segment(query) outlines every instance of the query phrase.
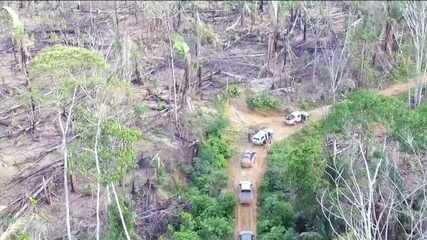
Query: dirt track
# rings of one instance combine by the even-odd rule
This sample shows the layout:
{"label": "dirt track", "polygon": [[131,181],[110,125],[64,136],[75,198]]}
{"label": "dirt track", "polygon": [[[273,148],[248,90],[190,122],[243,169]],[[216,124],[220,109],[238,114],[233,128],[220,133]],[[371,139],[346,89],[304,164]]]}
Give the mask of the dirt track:
{"label": "dirt track", "polygon": [[[283,118],[280,114],[266,115],[249,110],[244,102],[239,102],[230,106],[228,110],[228,115],[231,120],[232,125],[239,133],[236,145],[236,155],[231,159],[229,170],[229,181],[228,188],[237,194],[237,189],[238,183],[242,180],[250,180],[256,187],[254,199],[258,199],[257,193],[267,166],[267,148],[255,146],[248,142],[247,135],[249,127],[266,127],[273,130],[274,136],[273,142],[279,141],[288,137],[304,127],[304,125],[300,125],[289,127],[284,125]],[[235,212],[235,239],[237,239],[238,233],[243,230],[250,230],[256,233],[257,207],[257,203],[255,202],[248,206],[237,205]],[[408,91],[409,88],[415,86],[415,80],[407,83],[396,84],[378,92],[385,96],[392,96],[402,94]],[[242,153],[246,149],[256,150],[257,155],[256,164],[253,168],[242,169],[239,163]],[[309,111],[311,116],[310,121],[317,121],[323,118],[329,111],[330,105]]]}

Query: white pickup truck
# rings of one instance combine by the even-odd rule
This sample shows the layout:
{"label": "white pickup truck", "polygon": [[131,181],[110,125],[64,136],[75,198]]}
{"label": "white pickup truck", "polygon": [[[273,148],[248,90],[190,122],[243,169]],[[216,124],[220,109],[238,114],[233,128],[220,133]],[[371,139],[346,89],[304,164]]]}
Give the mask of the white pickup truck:
{"label": "white pickup truck", "polygon": [[295,111],[288,115],[285,119],[285,124],[288,125],[294,125],[297,123],[302,123],[309,119],[309,115],[310,116],[308,112],[300,111]]}
{"label": "white pickup truck", "polygon": [[255,134],[252,136],[251,140],[253,144],[258,145],[263,145],[272,140],[273,134],[273,133],[271,130],[267,129],[263,129],[261,130],[260,130]]}

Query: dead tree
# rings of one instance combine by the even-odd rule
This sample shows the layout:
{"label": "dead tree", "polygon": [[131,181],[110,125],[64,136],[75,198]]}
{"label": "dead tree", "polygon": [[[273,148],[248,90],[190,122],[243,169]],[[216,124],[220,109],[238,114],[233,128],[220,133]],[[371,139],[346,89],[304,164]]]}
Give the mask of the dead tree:
{"label": "dead tree", "polygon": [[[327,174],[332,182],[332,187],[324,191],[319,198],[322,211],[335,235],[342,238],[346,236],[356,240],[379,240],[396,239],[391,237],[401,232],[406,236],[402,239],[422,239],[423,234],[423,223],[427,206],[427,200],[423,199],[416,210],[413,206],[415,195],[420,194],[426,196],[426,176],[420,178],[417,185],[410,188],[402,183],[402,177],[394,161],[388,159],[386,151],[387,138],[384,138],[382,146],[363,139],[363,137],[352,137],[347,149],[338,151],[336,141],[333,144],[332,161],[328,166]],[[375,151],[382,151],[381,157],[372,157]]]}
{"label": "dead tree", "polygon": [[345,32],[344,40],[341,44],[337,43],[338,41],[335,33],[331,32],[332,38],[329,42],[326,42],[325,45],[328,48],[325,52],[324,56],[329,77],[330,81],[330,89],[334,105],[336,102],[336,95],[337,91],[341,85],[347,70],[347,64],[350,57],[350,52],[349,48],[350,42],[350,38],[354,27],[360,20],[360,19],[352,23],[350,22]]}
{"label": "dead tree", "polygon": [[[415,1],[410,1],[406,3],[406,4],[403,16],[410,31],[412,42],[414,46],[415,51],[414,53],[415,57],[416,73],[419,75],[425,74],[427,71],[427,51],[426,47],[427,33],[427,3],[422,1],[419,2]],[[415,105],[419,105],[421,103],[423,86],[427,83],[424,77],[419,78],[415,81],[417,81],[414,95],[415,101]]]}

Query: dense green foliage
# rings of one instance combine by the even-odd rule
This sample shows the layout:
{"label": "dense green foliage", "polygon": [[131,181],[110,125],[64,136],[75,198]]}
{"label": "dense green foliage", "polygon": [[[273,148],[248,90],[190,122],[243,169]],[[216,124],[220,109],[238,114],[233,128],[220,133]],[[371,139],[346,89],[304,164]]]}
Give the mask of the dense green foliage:
{"label": "dense green foliage", "polygon": [[184,194],[184,199],[191,206],[189,210],[182,211],[175,226],[170,226],[169,234],[172,239],[179,240],[186,240],[209,239],[215,240],[232,239],[233,231],[233,216],[235,204],[235,199],[233,194],[223,192],[227,182],[226,168],[228,159],[232,156],[232,140],[229,127],[229,123],[222,113],[216,114],[208,118],[208,123],[204,132],[198,156],[193,161],[193,165],[191,173],[191,183],[189,188]]}
{"label": "dense green foliage", "polygon": [[388,125],[393,122],[402,115],[406,113],[405,111],[406,107],[403,102],[393,98],[378,95],[370,91],[358,91],[350,96],[343,102],[338,104],[334,107],[326,120],[321,122],[321,127],[325,132],[340,133],[346,126],[355,125],[361,125],[365,127],[370,123],[375,122],[383,122]]}
{"label": "dense green foliage", "polygon": [[[387,128],[393,137],[404,146],[404,150],[413,151],[425,150],[427,145],[427,106],[423,105],[414,111],[407,108],[404,102],[395,98],[381,96],[369,91],[357,91],[344,101],[334,106],[327,118],[317,124],[313,124],[292,137],[273,145],[269,153],[268,167],[261,188],[259,218],[258,225],[259,239],[284,239],[284,234],[298,232],[299,239],[327,239],[331,237],[327,222],[322,215],[317,199],[317,194],[328,185],[328,179],[325,175],[326,163],[330,160],[325,146],[326,138],[332,134],[343,134],[345,129],[357,126],[367,130],[371,128],[372,123],[379,123]],[[297,239],[293,234],[291,239]]]}
{"label": "dense green foliage", "polygon": [[248,97],[246,101],[249,108],[253,109],[254,110],[267,112],[265,111],[271,111],[278,110],[280,107],[280,101],[278,98],[267,93],[259,93],[261,94],[257,94],[254,96]]}

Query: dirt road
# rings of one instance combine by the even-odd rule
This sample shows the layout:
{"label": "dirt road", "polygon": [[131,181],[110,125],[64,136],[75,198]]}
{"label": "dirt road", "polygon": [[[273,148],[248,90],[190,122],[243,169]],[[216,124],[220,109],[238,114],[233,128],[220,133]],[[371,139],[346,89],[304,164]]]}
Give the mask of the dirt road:
{"label": "dirt road", "polygon": [[[248,129],[252,127],[266,127],[274,131],[274,136],[273,142],[279,141],[290,136],[304,127],[304,125],[298,125],[290,127],[284,125],[282,116],[279,113],[266,115],[252,111],[247,108],[245,103],[241,101],[229,107],[228,112],[228,116],[231,120],[232,125],[239,133],[236,145],[237,147],[235,156],[231,159],[229,170],[229,181],[228,188],[236,193],[236,197],[238,192],[237,186],[241,180],[250,180],[256,187],[254,199],[258,200],[258,188],[260,185],[267,166],[267,148],[256,146],[248,142],[247,135]],[[235,212],[236,225],[235,226],[235,239],[237,239],[238,233],[243,230],[248,230],[256,232],[257,207],[257,203],[255,202],[248,206],[237,205]],[[415,86],[415,81],[406,83],[396,84],[378,92],[385,96],[392,96],[402,94],[408,91],[409,88]],[[248,149],[256,151],[257,157],[255,167],[243,169],[240,166],[240,159],[244,150]],[[330,106],[324,106],[310,111],[310,121],[318,121],[328,114]]]}

